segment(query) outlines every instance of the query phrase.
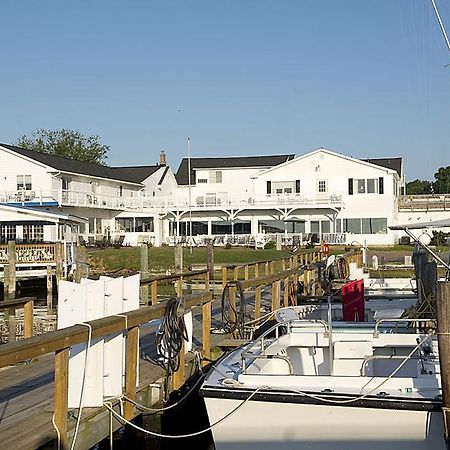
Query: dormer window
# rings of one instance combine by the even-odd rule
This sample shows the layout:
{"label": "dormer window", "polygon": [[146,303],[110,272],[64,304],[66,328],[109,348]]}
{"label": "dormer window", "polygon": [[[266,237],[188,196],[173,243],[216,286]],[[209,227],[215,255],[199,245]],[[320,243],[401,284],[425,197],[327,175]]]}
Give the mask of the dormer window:
{"label": "dormer window", "polygon": [[209,174],[209,182],[212,183],[222,183],[222,171],[210,171]]}

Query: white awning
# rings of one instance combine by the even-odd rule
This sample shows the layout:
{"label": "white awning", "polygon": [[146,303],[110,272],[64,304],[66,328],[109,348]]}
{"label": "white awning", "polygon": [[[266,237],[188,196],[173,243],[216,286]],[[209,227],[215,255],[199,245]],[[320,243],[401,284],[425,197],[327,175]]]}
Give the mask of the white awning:
{"label": "white awning", "polygon": [[412,223],[408,224],[398,225],[389,226],[388,228],[392,230],[402,230],[409,229],[409,230],[429,228],[441,228],[450,227],[450,217],[448,218],[435,221],[425,222]]}

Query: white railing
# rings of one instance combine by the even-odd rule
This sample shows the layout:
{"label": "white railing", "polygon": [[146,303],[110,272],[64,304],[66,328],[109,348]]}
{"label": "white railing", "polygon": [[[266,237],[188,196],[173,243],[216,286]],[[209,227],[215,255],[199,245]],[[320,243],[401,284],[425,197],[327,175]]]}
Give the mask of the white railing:
{"label": "white railing", "polygon": [[190,206],[188,199],[183,197],[159,197],[147,196],[138,190],[135,196],[121,197],[98,193],[56,189],[49,191],[17,191],[0,193],[0,203],[42,203],[55,202],[62,206],[71,206],[141,211],[146,209],[158,212],[173,208],[200,210],[209,208],[226,207],[256,208],[261,207],[316,207],[339,207],[343,205],[342,196],[338,195],[331,195],[326,198],[305,197],[298,194],[268,195],[262,198],[240,197],[232,197],[217,195],[202,195],[193,197]]}

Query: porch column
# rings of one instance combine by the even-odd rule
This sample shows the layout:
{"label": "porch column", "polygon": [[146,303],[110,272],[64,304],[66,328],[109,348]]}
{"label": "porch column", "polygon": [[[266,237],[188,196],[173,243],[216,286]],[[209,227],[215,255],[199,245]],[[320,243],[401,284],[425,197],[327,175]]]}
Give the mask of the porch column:
{"label": "porch column", "polygon": [[207,233],[210,237],[212,234],[212,219],[210,218],[208,218],[207,225]]}

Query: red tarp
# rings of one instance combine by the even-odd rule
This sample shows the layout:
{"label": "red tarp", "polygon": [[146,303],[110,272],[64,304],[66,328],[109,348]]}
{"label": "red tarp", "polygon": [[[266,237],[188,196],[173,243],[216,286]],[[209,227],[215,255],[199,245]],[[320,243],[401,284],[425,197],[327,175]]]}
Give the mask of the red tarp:
{"label": "red tarp", "polygon": [[348,283],[341,287],[341,291],[343,314],[343,320],[348,321],[361,322],[365,320],[364,280],[356,280]]}

